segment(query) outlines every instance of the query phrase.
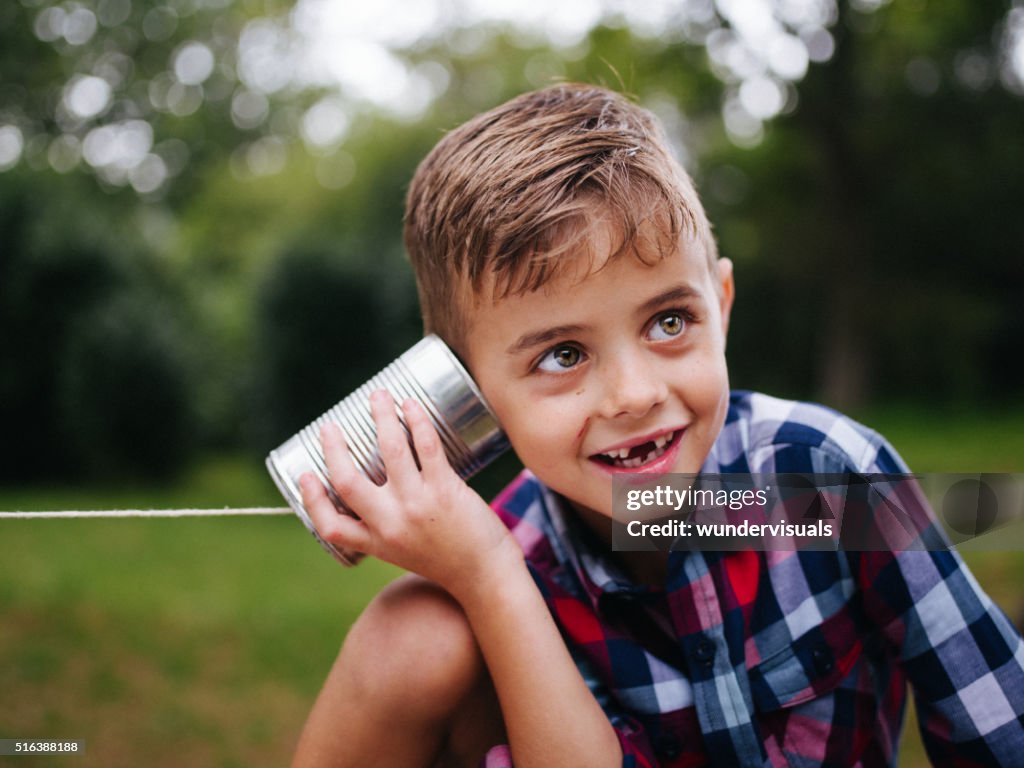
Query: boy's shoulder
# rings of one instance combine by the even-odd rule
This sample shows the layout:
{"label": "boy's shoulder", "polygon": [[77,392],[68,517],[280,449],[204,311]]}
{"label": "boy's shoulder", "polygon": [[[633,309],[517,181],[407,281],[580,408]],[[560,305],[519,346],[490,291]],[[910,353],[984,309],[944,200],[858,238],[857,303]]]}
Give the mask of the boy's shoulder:
{"label": "boy's shoulder", "polygon": [[877,432],[833,409],[816,403],[783,399],[757,392],[738,390],[731,393],[726,421],[702,469],[706,473],[754,473],[777,472],[808,473],[843,472],[872,473],[904,473],[909,470],[891,445]]}

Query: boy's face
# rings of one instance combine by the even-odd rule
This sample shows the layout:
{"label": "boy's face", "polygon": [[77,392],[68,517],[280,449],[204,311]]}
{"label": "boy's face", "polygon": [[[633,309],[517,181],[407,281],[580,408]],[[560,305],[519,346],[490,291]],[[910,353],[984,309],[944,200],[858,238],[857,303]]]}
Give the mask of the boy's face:
{"label": "boy's face", "polygon": [[[628,253],[606,264],[612,233],[598,230],[590,244],[597,258],[586,275],[570,270],[535,292],[480,303],[468,310],[465,352],[469,367],[521,459],[546,485],[572,502],[580,512],[612,517],[612,478],[618,473],[698,473],[723,425],[730,395],[724,354],[726,331],[733,295],[731,262],[722,258],[710,271],[702,246],[683,240],[674,252],[649,267]],[[583,269],[590,264],[584,257],[577,262]]]}

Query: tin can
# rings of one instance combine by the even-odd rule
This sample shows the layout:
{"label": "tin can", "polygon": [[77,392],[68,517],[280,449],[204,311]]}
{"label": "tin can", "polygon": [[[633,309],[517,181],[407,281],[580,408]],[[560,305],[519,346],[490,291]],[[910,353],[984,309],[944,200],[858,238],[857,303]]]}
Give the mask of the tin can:
{"label": "tin can", "polygon": [[[298,482],[301,475],[311,471],[324,486],[332,502],[340,513],[352,514],[330,485],[320,439],[321,427],[328,421],[334,421],[341,428],[356,466],[375,483],[382,484],[386,478],[384,466],[378,450],[376,432],[369,405],[369,394],[380,389],[388,390],[398,404],[407,399],[415,399],[422,405],[439,435],[449,461],[460,477],[467,479],[495,459],[509,447],[507,439],[475,383],[451,350],[434,334],[423,339],[344,399],[270,453],[266,460],[268,471],[287,502],[320,544],[341,563],[348,566],[356,565],[362,553],[336,547],[320,537],[303,503]],[[399,409],[399,417],[408,438],[409,432]]]}

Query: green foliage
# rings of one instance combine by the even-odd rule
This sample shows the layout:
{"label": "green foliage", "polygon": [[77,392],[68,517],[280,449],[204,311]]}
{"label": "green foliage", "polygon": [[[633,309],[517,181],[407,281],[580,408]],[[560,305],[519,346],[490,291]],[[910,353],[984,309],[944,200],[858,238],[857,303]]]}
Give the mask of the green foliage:
{"label": "green foliage", "polygon": [[58,374],[59,408],[63,435],[73,449],[73,461],[94,476],[124,475],[168,479],[182,469],[196,445],[187,359],[180,336],[176,333],[174,314],[162,301],[139,293],[133,296],[118,297],[83,315],[69,336]]}
{"label": "green foliage", "polygon": [[[725,255],[735,260],[739,293],[730,329],[730,368],[734,385],[822,399],[838,408],[908,395],[937,402],[1014,399],[1024,379],[1024,316],[1017,307],[1023,276],[1024,219],[1014,214],[1024,193],[1024,101],[997,78],[1006,3],[909,0],[866,12],[840,1],[834,25],[835,55],[792,85],[785,114],[765,124],[764,140],[754,148],[736,148],[722,127],[722,100],[736,97],[740,81],[709,58],[709,32],[729,32],[729,23],[712,9],[706,20],[640,33],[609,14],[574,45],[555,46],[544,35],[507,25],[448,26],[394,54],[412,69],[425,67],[446,82],[420,119],[395,118],[341,91],[347,129],[341,146],[306,146],[300,135],[304,113],[324,90],[299,84],[262,90],[243,74],[243,30],[286,31],[287,2],[82,3],[76,6],[105,18],[86,42],[38,38],[36,25],[55,0],[0,4],[0,125],[18,126],[26,141],[20,164],[0,175],[0,315],[6,335],[0,358],[0,415],[22,438],[0,479],[90,472],[119,463],[84,459],[81,436],[66,418],[85,402],[113,408],[73,365],[95,362],[105,317],[131,315],[134,336],[116,335],[120,360],[142,357],[195,426],[189,446],[267,449],[305,423],[407,347],[420,333],[410,271],[403,261],[400,234],[404,192],[416,165],[444,131],[517,93],[564,79],[606,84],[630,93],[657,113],[698,184]],[[153,132],[148,153],[162,158],[170,175],[158,190],[137,193],[116,166],[96,167],[71,151],[99,127],[142,121]],[[61,106],[73,78],[90,73],[109,81],[111,101],[102,113],[78,119]],[[188,42],[205,44],[217,63],[205,81],[170,94],[176,53]],[[266,102],[251,120],[232,113],[236,96]],[[251,161],[272,143],[280,165],[261,170]],[[176,23],[155,35],[151,17],[171,8]],[[120,23],[107,23],[114,8],[129,10]]]}
{"label": "green foliage", "polygon": [[[259,12],[271,18],[288,10],[287,4],[270,1],[256,5],[242,2],[95,2],[69,4],[35,0],[4,3],[0,16],[0,124],[17,125],[26,138],[25,160],[38,171],[52,167],[60,172],[91,177],[100,188],[113,195],[134,189],[151,201],[167,196],[177,205],[203,184],[205,173],[239,145],[272,132],[263,120],[239,128],[232,119],[233,95],[245,89],[238,75],[237,45],[244,26]],[[142,134],[136,133],[131,142],[148,144],[123,165],[114,158],[84,158],[90,136],[105,148],[98,155],[125,150],[123,140],[98,137],[96,128],[142,122],[146,126]],[[200,44],[219,62],[200,83],[180,82],[174,73],[177,59],[185,44]],[[105,99],[93,94],[91,108],[77,112],[68,106],[70,89],[83,75],[102,79],[110,91]],[[143,154],[162,162],[162,168],[151,184],[134,173]],[[78,10],[91,20],[69,37],[67,26],[53,21]]]}
{"label": "green foliage", "polygon": [[261,416],[252,426],[258,446],[263,450],[275,446],[363,383],[414,341],[416,325],[410,316],[411,296],[390,303],[386,274],[365,266],[360,268],[353,258],[331,250],[298,248],[284,253],[271,267],[257,292],[255,329],[255,362],[258,385],[256,414]]}
{"label": "green foliage", "polygon": [[13,185],[3,184],[0,177],[0,319],[6,339],[0,349],[0,417],[17,440],[0,467],[0,478],[23,481],[38,478],[63,479],[121,472],[151,477],[165,476],[179,468],[192,446],[190,431],[189,374],[177,329],[178,316],[165,310],[174,303],[175,289],[154,266],[143,244],[119,239],[102,227],[104,208],[76,197],[72,188],[46,198],[40,193],[47,188],[39,179],[21,178]]}
{"label": "green foliage", "polygon": [[[1008,257],[1024,243],[1024,221],[1015,213],[1024,194],[1024,145],[1015,137],[1024,121],[1024,101],[992,82],[964,78],[963,56],[971,53],[995,68],[1001,3],[893,3],[868,16],[841,5],[836,54],[829,62],[813,67],[799,89],[799,107],[768,126],[766,140],[752,151],[723,147],[706,157],[702,174],[708,208],[719,232],[723,254],[737,261],[738,296],[731,327],[730,360],[734,383],[795,395],[819,397],[838,407],[912,394],[924,402],[1010,401],[1021,392],[1023,320],[1017,304],[1024,273],[1021,259]],[[773,344],[764,345],[765,319],[771,319]]]}
{"label": "green foliage", "polygon": [[55,407],[55,373],[59,368],[64,343],[77,315],[112,289],[116,278],[99,251],[87,243],[67,243],[60,247],[41,249],[33,248],[31,194],[14,193],[9,189],[0,188],[4,193],[0,211],[0,228],[5,240],[0,268],[0,324],[4,329],[4,342],[0,347],[0,417],[12,434],[21,435],[17,447],[0,469],[0,477],[21,478],[40,472],[48,463],[65,464],[69,457],[66,445],[58,439],[59,421]]}

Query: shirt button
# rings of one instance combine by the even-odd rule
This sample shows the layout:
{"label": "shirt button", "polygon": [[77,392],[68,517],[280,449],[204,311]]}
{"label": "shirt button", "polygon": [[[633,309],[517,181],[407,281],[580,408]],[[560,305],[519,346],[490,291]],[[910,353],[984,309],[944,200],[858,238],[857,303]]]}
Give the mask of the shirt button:
{"label": "shirt button", "polygon": [[713,666],[716,649],[715,644],[711,641],[707,639],[703,639],[696,646],[694,654],[699,664],[705,668],[709,668]]}
{"label": "shirt button", "polygon": [[826,646],[816,646],[812,652],[812,657],[816,671],[821,675],[825,675],[831,672],[834,667],[834,661],[832,655]]}
{"label": "shirt button", "polygon": [[670,734],[662,734],[656,738],[655,745],[655,750],[659,756],[667,760],[673,760],[681,755],[682,751],[682,747],[678,739],[674,736]]}

